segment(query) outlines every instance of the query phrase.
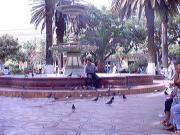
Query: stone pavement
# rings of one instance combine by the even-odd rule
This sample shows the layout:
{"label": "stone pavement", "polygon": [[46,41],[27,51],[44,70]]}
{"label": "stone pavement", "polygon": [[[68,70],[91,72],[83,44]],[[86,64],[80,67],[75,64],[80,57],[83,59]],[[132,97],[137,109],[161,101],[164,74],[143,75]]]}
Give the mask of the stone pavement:
{"label": "stone pavement", "polygon": [[[99,101],[95,102],[90,99],[72,99],[56,101],[52,99],[41,98],[27,99],[8,97],[0,97],[0,135],[173,135],[174,133],[169,131],[163,130],[163,127],[159,123],[162,118],[163,113],[164,103],[165,97],[162,92],[155,92],[157,93],[152,93],[136,95],[128,95],[125,101],[119,96],[115,96],[115,100],[113,104],[109,105],[105,104],[111,97],[104,97],[99,99]],[[74,103],[76,107],[76,111],[73,113],[71,108]]]}

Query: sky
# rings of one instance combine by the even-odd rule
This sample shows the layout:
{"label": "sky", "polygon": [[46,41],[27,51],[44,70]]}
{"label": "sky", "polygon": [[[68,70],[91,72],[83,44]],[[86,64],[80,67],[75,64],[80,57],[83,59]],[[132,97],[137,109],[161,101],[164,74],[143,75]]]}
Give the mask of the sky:
{"label": "sky", "polygon": [[[31,5],[31,0],[0,0],[0,16],[1,20],[0,23],[0,36],[4,34],[9,34],[14,36],[14,37],[19,39],[19,41],[27,41],[27,40],[36,38],[41,37],[45,37],[45,34],[41,34],[41,32],[39,29],[37,30],[36,31],[33,24],[30,24],[31,14],[30,10],[31,8],[30,3]],[[89,2],[89,3],[93,3],[93,4],[98,7],[105,6],[109,6],[110,4],[110,0],[85,0]]]}

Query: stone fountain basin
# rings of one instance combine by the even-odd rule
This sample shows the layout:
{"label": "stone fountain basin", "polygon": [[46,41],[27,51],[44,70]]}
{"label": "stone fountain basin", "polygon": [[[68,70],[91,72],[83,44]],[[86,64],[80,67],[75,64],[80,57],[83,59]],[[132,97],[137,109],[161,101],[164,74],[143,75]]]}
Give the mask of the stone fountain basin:
{"label": "stone fountain basin", "polygon": [[79,5],[65,5],[57,6],[56,9],[60,11],[64,14],[68,14],[72,15],[77,16],[84,13],[86,11],[87,7],[83,5],[77,4]]}
{"label": "stone fountain basin", "polygon": [[[0,76],[0,87],[20,88],[24,89],[28,88],[29,89],[35,89],[54,90],[52,89],[59,90],[64,90],[67,88],[71,87],[75,87],[86,86],[87,84],[87,78],[85,77],[80,77],[76,76],[68,77],[64,75],[55,74],[51,74],[45,75],[46,74],[42,74],[40,75],[36,75],[33,77],[30,75],[27,76],[29,77],[24,77],[24,75],[12,75]],[[114,87],[118,87],[125,88],[133,86],[144,85],[152,85],[153,83],[153,75],[141,74],[111,74],[99,73],[98,75],[101,79],[101,86],[99,87],[103,87],[105,88],[109,86]]]}
{"label": "stone fountain basin", "polygon": [[97,49],[97,46],[93,45],[84,44],[78,43],[79,44],[75,43],[62,43],[64,44],[57,45],[53,45],[53,49],[56,50],[60,51],[61,52],[75,52],[86,51],[91,50],[92,51]]}

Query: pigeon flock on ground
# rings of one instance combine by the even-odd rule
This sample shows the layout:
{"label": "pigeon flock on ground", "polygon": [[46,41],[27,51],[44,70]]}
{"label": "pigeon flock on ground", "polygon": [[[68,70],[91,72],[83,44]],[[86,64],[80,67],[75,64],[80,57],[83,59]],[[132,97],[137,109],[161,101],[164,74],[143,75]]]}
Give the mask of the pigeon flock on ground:
{"label": "pigeon flock on ground", "polygon": [[[125,94],[117,93],[119,94],[113,93],[112,92],[108,87],[108,89],[106,93],[109,93],[105,95],[108,96],[113,96],[109,99],[111,100],[109,100],[104,104],[110,105],[114,102],[115,98],[115,96],[117,96],[118,95],[122,97],[122,99],[126,100],[127,98]],[[53,98],[55,102],[56,101],[60,99],[54,95],[52,94],[54,93],[50,93],[47,97],[48,98]],[[93,99],[92,100],[92,101],[97,102],[102,96],[99,94],[96,95],[98,96]],[[76,109],[75,104],[72,104],[72,112],[75,112]],[[64,98],[69,99],[73,96],[71,94],[69,95]],[[84,95],[80,94],[80,98],[81,97]]]}

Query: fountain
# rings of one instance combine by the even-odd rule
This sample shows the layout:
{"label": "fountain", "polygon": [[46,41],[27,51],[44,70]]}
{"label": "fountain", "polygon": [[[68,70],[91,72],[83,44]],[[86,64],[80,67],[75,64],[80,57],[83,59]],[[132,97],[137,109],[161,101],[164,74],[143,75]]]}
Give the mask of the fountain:
{"label": "fountain", "polygon": [[[65,53],[67,56],[67,61],[65,65],[65,70],[64,75],[60,74],[39,74],[34,76],[30,75],[25,76],[23,75],[6,75],[0,76],[0,96],[5,96],[28,97],[49,97],[50,95],[56,97],[65,97],[69,96],[76,97],[83,97],[96,96],[99,94],[106,96],[107,94],[107,89],[112,91],[113,93],[120,94],[124,93],[125,94],[131,94],[140,93],[151,92],[155,90],[164,90],[164,84],[153,83],[154,75],[138,74],[124,74],[116,73],[118,74],[113,74],[97,73],[101,80],[101,84],[100,85],[102,88],[95,91],[86,91],[87,82],[87,78],[80,75],[84,73],[83,66],[80,59],[80,55],[82,51],[94,51],[98,48],[94,45],[91,45],[80,42],[77,31],[77,26],[78,16],[86,11],[86,7],[82,5],[78,5],[72,4],[74,5],[65,5],[57,7],[57,9],[68,16],[69,20],[68,30],[70,31],[69,37],[67,42],[58,44],[53,46],[52,50],[56,50],[60,53]],[[72,76],[68,76],[68,74],[73,74]]]}
{"label": "fountain", "polygon": [[94,51],[98,48],[94,45],[90,45],[86,43],[82,43],[79,39],[78,32],[78,28],[77,24],[79,20],[79,15],[83,14],[86,10],[87,9],[86,6],[78,4],[78,5],[73,3],[72,5],[64,5],[58,6],[55,8],[67,16],[69,21],[68,20],[68,24],[67,31],[70,33],[68,37],[68,41],[65,43],[60,43],[59,45],[55,45],[53,46],[53,50],[58,50],[59,54],[63,53],[64,54],[67,56],[64,72],[65,75],[71,74],[76,75],[83,75],[84,72],[83,65],[80,58],[82,51]]}

